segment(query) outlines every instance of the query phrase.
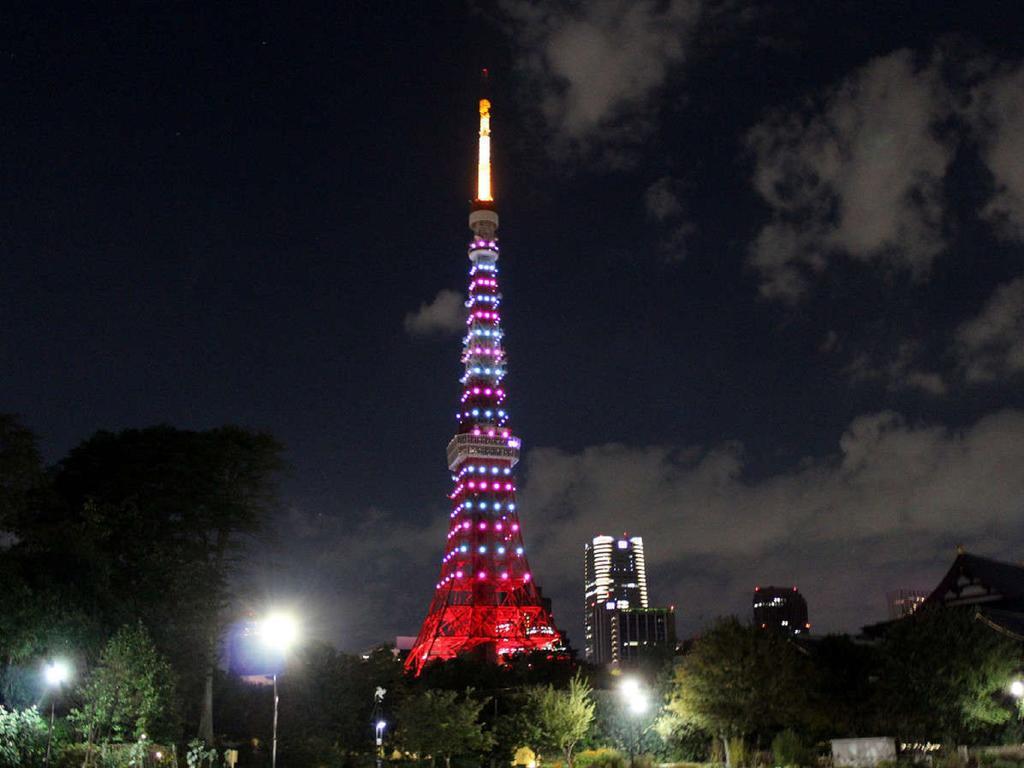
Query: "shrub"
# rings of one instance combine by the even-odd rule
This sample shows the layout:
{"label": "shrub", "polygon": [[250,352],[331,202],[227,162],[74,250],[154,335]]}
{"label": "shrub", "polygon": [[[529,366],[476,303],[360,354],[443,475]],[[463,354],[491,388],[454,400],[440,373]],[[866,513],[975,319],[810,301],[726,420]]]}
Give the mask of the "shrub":
{"label": "shrub", "polygon": [[803,740],[794,731],[787,729],[778,733],[772,740],[771,749],[775,766],[808,766],[812,764],[811,756]]}
{"label": "shrub", "polygon": [[727,755],[732,766],[748,766],[750,763],[747,746],[742,737],[729,737]]}
{"label": "shrub", "polygon": [[576,768],[627,768],[627,759],[620,751],[610,748],[600,748],[598,749],[584,750],[577,754],[574,761]]}
{"label": "shrub", "polygon": [[45,755],[47,731],[45,723],[34,706],[23,710],[9,710],[0,705],[0,768],[24,768],[41,764]]}

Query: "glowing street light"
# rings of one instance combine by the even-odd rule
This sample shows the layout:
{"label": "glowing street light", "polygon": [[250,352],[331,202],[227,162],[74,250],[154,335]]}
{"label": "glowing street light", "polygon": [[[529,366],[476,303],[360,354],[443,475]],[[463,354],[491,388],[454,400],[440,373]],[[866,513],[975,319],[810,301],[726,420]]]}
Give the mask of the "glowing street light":
{"label": "glowing street light", "polygon": [[48,686],[58,688],[70,679],[70,667],[67,662],[60,660],[54,660],[44,666],[44,678]]}
{"label": "glowing street light", "polygon": [[[257,633],[263,643],[266,647],[279,653],[283,656],[293,647],[298,638],[298,625],[294,618],[288,614],[279,612],[271,612],[257,625]],[[274,699],[272,753],[272,768],[276,768],[278,711],[279,702],[276,671],[273,675],[273,693]]]}
{"label": "glowing street light", "polygon": [[620,690],[625,699],[630,710],[633,714],[640,715],[647,711],[649,704],[649,700],[640,683],[636,678],[625,678],[620,685]]}
{"label": "glowing street light", "polygon": [[1024,681],[1018,679],[1011,682],[1009,690],[1010,690],[1011,695],[1018,699],[1024,698]]}
{"label": "glowing street light", "polygon": [[630,747],[630,766],[633,768],[635,761],[635,753],[639,750],[640,732],[639,716],[643,715],[649,708],[649,697],[637,678],[625,678],[620,685],[620,691],[631,714],[635,716],[635,742]]}
{"label": "glowing street light", "polygon": [[49,767],[50,763],[52,737],[55,715],[55,703],[57,694],[62,686],[71,679],[71,666],[64,660],[52,660],[43,667],[43,678],[48,688],[55,689],[51,699],[51,714],[47,736],[47,744],[44,765]]}
{"label": "glowing street light", "polygon": [[264,645],[271,649],[285,654],[295,643],[298,637],[298,625],[294,618],[288,614],[276,612],[270,614],[259,623],[258,633]]}
{"label": "glowing street light", "polygon": [[387,692],[385,688],[377,686],[374,693],[374,707],[372,715],[374,723],[375,745],[376,749],[375,764],[376,768],[381,768],[383,756],[383,739],[384,733],[387,723],[383,717],[383,699]]}

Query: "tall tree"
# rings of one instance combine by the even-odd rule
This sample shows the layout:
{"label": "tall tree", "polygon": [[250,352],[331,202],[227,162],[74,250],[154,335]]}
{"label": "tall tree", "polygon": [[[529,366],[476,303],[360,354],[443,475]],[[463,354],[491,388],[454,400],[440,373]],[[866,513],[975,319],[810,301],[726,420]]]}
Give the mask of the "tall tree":
{"label": "tall tree", "polygon": [[578,670],[566,689],[557,689],[551,685],[532,689],[529,695],[530,702],[526,710],[531,716],[540,749],[555,749],[565,760],[566,768],[573,768],[575,748],[580,741],[586,737],[594,721],[595,704],[589,683]]}
{"label": "tall tree", "polygon": [[734,617],[719,621],[695,642],[693,649],[677,666],[672,693],[667,709],[678,717],[720,737],[726,745],[731,737],[769,736],[777,730],[804,722],[808,715],[805,693],[810,674],[809,661],[790,640],[778,634],[742,625]]}
{"label": "tall tree", "polygon": [[0,547],[4,546],[3,536],[16,528],[28,509],[31,496],[44,483],[45,477],[35,435],[11,414],[0,414]]}
{"label": "tall tree", "polygon": [[488,701],[475,699],[470,689],[460,696],[456,691],[427,690],[406,697],[397,708],[397,738],[406,750],[417,754],[422,758],[429,757],[432,767],[438,755],[443,758],[446,768],[450,768],[451,757],[483,752],[493,745],[493,736],[484,730],[480,719],[481,711]]}
{"label": "tall tree", "polygon": [[212,680],[233,574],[243,546],[259,529],[275,501],[275,477],[282,466],[280,445],[270,435],[229,427],[197,432],[163,426],[115,433],[101,431],[77,447],[58,465],[54,480],[56,501],[16,531],[24,549],[48,561],[46,571],[67,583],[89,586],[79,601],[112,628],[141,616],[161,648],[180,672],[183,692],[196,706],[192,716],[198,717],[200,737],[212,742]]}
{"label": "tall tree", "polygon": [[86,758],[88,764],[92,746],[97,743],[132,741],[138,740],[144,735],[158,738],[175,735],[173,698],[175,693],[174,675],[169,663],[159,654],[143,624],[121,628],[105,646],[98,664],[77,691],[83,705],[71,711],[70,720],[85,737],[88,747]]}
{"label": "tall tree", "polygon": [[893,624],[882,642],[882,660],[876,704],[879,714],[904,740],[941,741],[948,743],[963,743],[972,737],[991,736],[1014,716],[1014,706],[1007,692],[1009,683],[1019,671],[1024,660],[1020,645],[976,620],[971,609],[928,608]]}

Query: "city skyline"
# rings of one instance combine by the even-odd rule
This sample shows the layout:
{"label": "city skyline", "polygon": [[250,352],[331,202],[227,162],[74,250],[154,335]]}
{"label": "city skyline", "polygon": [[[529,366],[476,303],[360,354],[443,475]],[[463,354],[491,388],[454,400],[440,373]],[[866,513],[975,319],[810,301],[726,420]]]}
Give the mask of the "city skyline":
{"label": "city skyline", "polygon": [[9,117],[0,146],[4,190],[0,407],[39,434],[45,460],[55,463],[94,432],[160,424],[199,430],[231,423],[268,431],[282,440],[290,467],[268,532],[247,557],[246,596],[294,603],[317,619],[309,634],[350,650],[416,631],[433,594],[450,514],[445,451],[460,390],[457,351],[464,332],[464,213],[476,181],[478,70],[488,66],[494,91],[494,189],[502,204],[502,309],[522,447],[516,494],[530,566],[574,646],[585,636],[579,600],[579,545],[596,532],[635,530],[646,537],[651,605],[678,604],[679,636],[690,636],[722,615],[748,616],[751,589],[758,583],[799,584],[812,608],[815,633],[854,629],[886,617],[890,590],[925,590],[942,576],[956,547],[1011,563],[1024,542],[1019,500],[1024,497],[1024,183],[1017,158],[1024,156],[1024,44],[1005,32],[1024,22],[1024,8],[994,4],[831,4],[494,0],[467,4],[393,7],[304,3],[275,8],[80,5],[13,8],[0,35]]}

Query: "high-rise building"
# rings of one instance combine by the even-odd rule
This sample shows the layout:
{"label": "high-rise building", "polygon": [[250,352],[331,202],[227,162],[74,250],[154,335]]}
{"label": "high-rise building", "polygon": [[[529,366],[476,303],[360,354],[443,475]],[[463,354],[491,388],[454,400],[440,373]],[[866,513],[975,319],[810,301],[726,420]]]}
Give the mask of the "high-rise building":
{"label": "high-rise building", "polygon": [[405,665],[417,674],[428,661],[472,653],[496,662],[513,653],[560,648],[562,640],[534,582],[524,548],[517,505],[514,468],[519,458],[520,440],[510,429],[506,383],[506,358],[499,310],[502,297],[498,285],[498,219],[491,187],[490,140],[490,103],[486,98],[479,101],[479,155],[476,197],[471,207],[468,224],[473,233],[467,253],[470,261],[467,324],[461,356],[464,370],[456,433],[448,445],[447,456],[452,481],[450,525],[435,593],[426,618]]}
{"label": "high-rise building", "polygon": [[[607,663],[619,660],[618,641],[620,635],[618,631],[619,619],[611,614],[617,611],[644,610],[649,609],[647,576],[643,540],[641,536],[630,536],[624,533],[621,537],[599,535],[585,545],[584,571],[585,595],[584,615],[585,625],[585,657],[594,663]],[[674,611],[672,621],[672,634],[674,643]]]}
{"label": "high-rise building", "polygon": [[755,626],[763,629],[796,635],[809,633],[811,626],[808,619],[808,607],[805,599],[796,587],[757,586],[754,591],[753,600],[753,616]]}
{"label": "high-rise building", "polygon": [[588,617],[592,631],[592,641],[588,648],[587,661],[600,665],[610,664],[615,665],[626,664],[640,659],[647,650],[657,647],[675,649],[676,643],[675,606],[664,608],[614,608],[610,604],[597,605],[592,608]]}

